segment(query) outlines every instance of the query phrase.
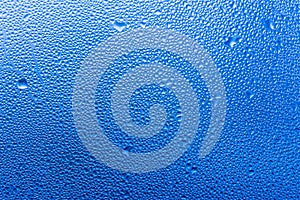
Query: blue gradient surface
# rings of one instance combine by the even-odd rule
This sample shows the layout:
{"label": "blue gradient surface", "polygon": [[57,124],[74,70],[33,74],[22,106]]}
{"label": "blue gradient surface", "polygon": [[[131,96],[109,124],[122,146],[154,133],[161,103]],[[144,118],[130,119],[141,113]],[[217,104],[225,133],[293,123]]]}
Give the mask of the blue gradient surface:
{"label": "blue gradient surface", "polygon": [[[0,199],[300,199],[300,18],[300,4],[295,1],[254,1],[247,3],[235,1],[168,1],[150,2],[126,1],[119,3],[112,1],[95,2],[67,1],[22,1],[0,2],[0,195]],[[197,135],[189,149],[174,163],[157,171],[139,174],[122,172],[108,167],[94,158],[82,143],[75,127],[72,111],[72,98],[74,82],[79,68],[91,51],[109,37],[124,31],[144,27],[158,27],[179,32],[197,41],[211,56],[219,70],[225,86],[227,102],[226,120],[218,142],[210,154],[202,159],[197,156],[209,124],[211,109],[210,97],[205,83],[190,63],[179,56],[166,51],[146,49],[123,56],[112,65],[99,82],[96,93],[95,106],[99,123],[110,140],[123,149],[133,152],[145,152],[157,150],[171,141],[180,125],[180,105],[172,91],[166,88],[153,85],[143,87],[132,96],[129,109],[133,119],[139,126],[149,123],[149,109],[155,102],[165,106],[167,113],[167,121],[162,131],[151,139],[137,139],[123,133],[115,123],[109,106],[112,87],[129,68],[156,60],[178,69],[190,82],[196,92],[200,110],[200,123]]]}

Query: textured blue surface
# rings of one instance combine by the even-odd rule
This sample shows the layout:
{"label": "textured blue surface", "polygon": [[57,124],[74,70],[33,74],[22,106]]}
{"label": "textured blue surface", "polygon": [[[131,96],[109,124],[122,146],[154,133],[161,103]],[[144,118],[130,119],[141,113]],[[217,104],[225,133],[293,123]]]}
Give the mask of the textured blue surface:
{"label": "textured blue surface", "polygon": [[[254,1],[247,3],[241,3],[237,1],[162,1],[158,3],[126,1],[122,3],[107,1],[100,2],[35,2],[5,1],[0,3],[0,179],[0,199],[57,199],[61,198],[104,199],[256,199],[300,199],[300,31],[300,4],[295,1]],[[208,127],[211,106],[206,86],[188,62],[167,52],[146,50],[137,52],[122,57],[104,74],[107,78],[99,81],[96,100],[99,125],[103,127],[108,138],[122,148],[134,152],[144,152],[156,150],[170,141],[178,128],[180,119],[176,118],[179,104],[171,90],[153,85],[141,88],[131,99],[131,115],[137,124],[143,125],[149,122],[148,112],[151,105],[158,102],[166,107],[168,120],[164,129],[152,139],[134,139],[123,134],[114,123],[109,108],[104,106],[110,104],[110,89],[125,71],[121,64],[149,62],[157,59],[184,71],[190,71],[186,75],[192,83],[197,83],[193,88],[200,103],[200,120],[201,126],[193,143],[180,159],[167,167],[157,171],[141,174],[124,173],[110,168],[95,159],[83,145],[78,135],[73,119],[71,101],[76,74],[85,58],[105,39],[122,31],[139,28],[145,26],[175,30],[196,40],[210,54],[221,74],[226,88],[227,114],[221,137],[212,152],[204,159],[198,159],[198,152]],[[145,110],[135,110],[140,104]],[[114,69],[122,69],[115,74]]]}

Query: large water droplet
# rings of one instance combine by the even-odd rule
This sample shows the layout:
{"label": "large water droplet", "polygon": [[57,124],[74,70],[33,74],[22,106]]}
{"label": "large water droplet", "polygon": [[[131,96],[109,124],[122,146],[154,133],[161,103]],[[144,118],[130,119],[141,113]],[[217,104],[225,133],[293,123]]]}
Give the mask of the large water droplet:
{"label": "large water droplet", "polygon": [[21,78],[23,79],[18,80],[17,85],[18,88],[22,90],[28,88],[28,84],[25,78]]}

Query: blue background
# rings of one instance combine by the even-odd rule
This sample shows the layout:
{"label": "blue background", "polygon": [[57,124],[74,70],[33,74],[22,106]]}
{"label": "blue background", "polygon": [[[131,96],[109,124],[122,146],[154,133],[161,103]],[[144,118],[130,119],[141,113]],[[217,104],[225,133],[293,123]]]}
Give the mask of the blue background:
{"label": "blue background", "polygon": [[[149,2],[127,1],[120,3],[109,1],[96,2],[56,1],[51,2],[41,1],[1,1],[0,6],[0,139],[0,199],[58,199],[73,198],[92,199],[190,199],[227,198],[238,199],[300,199],[300,16],[300,4],[295,1],[253,1],[246,3],[230,1],[160,1],[156,3]],[[136,174],[124,173],[107,167],[98,161],[86,150],[77,134],[73,120],[71,104],[72,91],[77,72],[85,57],[105,39],[120,32],[145,26],[158,27],[178,31],[198,41],[212,57],[223,78],[226,89],[227,105],[227,115],[222,135],[212,152],[204,159],[198,159],[198,152],[209,123],[210,110],[209,95],[204,82],[200,80],[199,87],[198,100],[205,103],[201,106],[201,128],[189,150],[178,160],[166,168],[144,174]],[[152,101],[166,101],[158,94],[164,88],[155,87],[142,88],[143,96],[135,95],[132,99],[132,106],[140,99],[151,99],[145,103],[145,111],[140,113],[146,119],[136,118],[136,123],[147,124],[147,111]],[[134,145],[139,148],[126,148],[130,151],[147,151],[147,143],[152,151],[157,148],[152,141],[146,141],[144,146]],[[175,99],[168,107],[170,116],[177,108],[176,98],[169,92],[166,98]],[[176,130],[176,122],[169,130],[159,145],[163,146],[172,136],[172,130]],[[154,100],[146,95],[151,90],[158,95]],[[121,140],[116,142],[124,149],[129,145]],[[169,55],[170,62],[179,62],[175,55]],[[27,89],[19,89],[18,84],[23,83],[27,83]],[[115,141],[114,132],[108,130],[107,134]],[[182,62],[182,66],[188,71],[190,64]],[[99,84],[97,96],[101,95],[101,84]],[[196,75],[190,81],[199,81]],[[98,109],[100,119],[101,109],[101,105]],[[131,110],[133,116],[138,114]]]}

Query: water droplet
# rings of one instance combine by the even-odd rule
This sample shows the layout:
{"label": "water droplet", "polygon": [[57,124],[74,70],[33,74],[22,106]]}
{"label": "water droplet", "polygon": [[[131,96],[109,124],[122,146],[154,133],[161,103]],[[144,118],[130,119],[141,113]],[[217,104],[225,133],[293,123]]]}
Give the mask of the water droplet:
{"label": "water droplet", "polygon": [[113,27],[118,31],[120,32],[126,28],[127,24],[125,22],[119,21],[114,21],[113,23]]}
{"label": "water droplet", "polygon": [[239,42],[241,41],[241,38],[239,37],[229,37],[225,42],[224,44],[232,48]]}
{"label": "water droplet", "polygon": [[197,168],[194,164],[194,166],[192,166],[191,170],[191,174],[193,174],[197,173]]}
{"label": "water droplet", "polygon": [[22,90],[28,88],[28,84],[25,78],[21,78],[23,79],[18,80],[17,85],[18,88]]}
{"label": "water droplet", "polygon": [[254,93],[250,90],[247,90],[246,93],[247,97],[251,99],[252,98],[254,97]]}
{"label": "water droplet", "polygon": [[129,156],[129,152],[134,148],[130,146],[126,146],[122,151],[122,152],[125,156]]}
{"label": "water droplet", "polygon": [[237,3],[236,2],[232,2],[230,5],[231,8],[235,9],[237,7]]}
{"label": "water droplet", "polygon": [[0,12],[0,18],[6,18],[7,16],[7,14],[5,13]]}
{"label": "water droplet", "polygon": [[147,27],[146,26],[147,20],[143,20],[140,22],[140,26],[143,28]]}
{"label": "water droplet", "polygon": [[187,163],[185,168],[187,172],[190,172],[191,168],[192,167],[190,162]]}
{"label": "water droplet", "polygon": [[30,15],[29,14],[25,14],[23,19],[25,22],[29,21],[30,17]]}
{"label": "water droplet", "polygon": [[161,11],[157,10],[155,13],[155,15],[161,15]]}
{"label": "water droplet", "polygon": [[265,28],[268,30],[275,30],[275,24],[269,19],[265,21]]}
{"label": "water droplet", "polygon": [[253,176],[255,173],[253,169],[251,167],[249,170],[249,176]]}

